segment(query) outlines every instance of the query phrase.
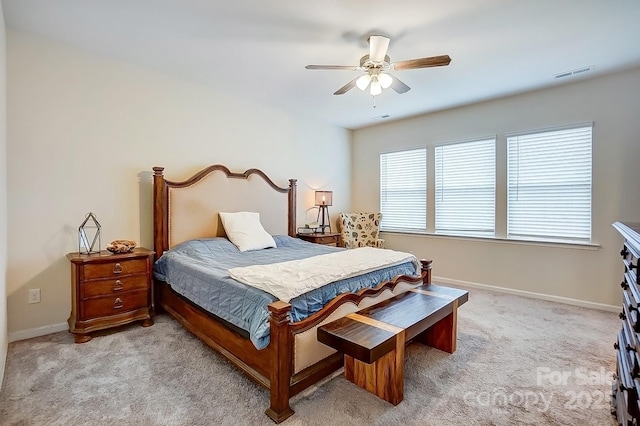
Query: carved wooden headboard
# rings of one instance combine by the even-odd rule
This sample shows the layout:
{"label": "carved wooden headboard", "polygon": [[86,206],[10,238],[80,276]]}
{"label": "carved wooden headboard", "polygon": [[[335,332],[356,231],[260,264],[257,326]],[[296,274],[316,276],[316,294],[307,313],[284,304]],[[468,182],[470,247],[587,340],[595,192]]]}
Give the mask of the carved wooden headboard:
{"label": "carved wooden headboard", "polygon": [[169,181],[164,178],[164,167],[154,167],[154,248],[157,258],[173,246],[189,239],[221,236],[225,234],[217,212],[229,212],[246,211],[259,212],[261,221],[266,230],[273,235],[280,234],[295,236],[296,230],[296,179],[289,179],[289,187],[278,187],[263,171],[251,168],[243,173],[232,173],[224,165],[211,165],[184,181]]}

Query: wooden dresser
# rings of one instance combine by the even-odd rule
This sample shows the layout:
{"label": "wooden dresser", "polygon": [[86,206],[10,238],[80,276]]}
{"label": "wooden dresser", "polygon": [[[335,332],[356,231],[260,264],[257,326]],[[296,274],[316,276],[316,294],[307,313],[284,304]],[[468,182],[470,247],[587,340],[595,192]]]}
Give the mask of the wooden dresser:
{"label": "wooden dresser", "polygon": [[72,309],[68,322],[70,332],[75,334],[75,343],[83,343],[91,340],[90,332],[117,326],[140,320],[143,326],[153,325],[151,298],[151,275],[154,252],[144,248],[136,248],[132,253],[114,254],[107,251],[89,255],[74,253],[66,254],[71,263]]}
{"label": "wooden dresser", "polygon": [[640,339],[640,320],[639,316],[640,296],[638,259],[640,259],[640,223],[627,223],[617,222],[612,224],[624,238],[623,248],[620,252],[624,266],[624,275],[621,283],[622,293],[621,329],[618,334],[615,346],[617,357],[617,370],[612,385],[612,395],[611,402],[612,414],[616,416],[618,423],[623,426],[640,424],[640,409],[638,396],[640,391]]}

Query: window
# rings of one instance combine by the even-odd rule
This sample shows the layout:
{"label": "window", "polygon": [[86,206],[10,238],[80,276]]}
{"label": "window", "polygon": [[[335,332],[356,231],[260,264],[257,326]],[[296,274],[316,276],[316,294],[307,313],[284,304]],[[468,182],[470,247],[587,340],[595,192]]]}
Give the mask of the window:
{"label": "window", "polygon": [[591,192],[592,170],[592,124],[582,127],[507,136],[507,236],[511,238],[534,239],[553,239],[591,242]]}
{"label": "window", "polygon": [[452,235],[464,235],[493,237],[495,233],[495,226],[496,152],[495,139],[491,139],[444,145],[435,147],[435,232]]}
{"label": "window", "polygon": [[422,148],[396,152],[380,154],[380,201],[382,217],[381,230],[390,231],[426,231],[427,182],[426,171],[426,148]]}

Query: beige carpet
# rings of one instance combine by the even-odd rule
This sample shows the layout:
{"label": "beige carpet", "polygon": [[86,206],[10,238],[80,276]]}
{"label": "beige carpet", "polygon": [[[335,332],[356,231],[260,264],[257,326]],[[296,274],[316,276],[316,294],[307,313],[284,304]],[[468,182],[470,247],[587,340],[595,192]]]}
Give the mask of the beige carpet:
{"label": "beige carpet", "polygon": [[[615,425],[609,406],[611,374],[615,371],[615,352],[612,345],[620,325],[617,314],[471,289],[470,301],[459,309],[458,351],[452,355],[417,344],[408,346],[405,373],[405,400],[395,407],[360,389],[339,376],[292,400],[292,407],[296,412],[284,425],[606,425]],[[63,332],[10,344],[5,379],[0,395],[0,423],[6,425],[273,425],[263,413],[268,404],[268,392],[247,379],[237,370],[183,329],[176,321],[165,315],[159,315],[153,327],[127,326],[116,332],[105,333],[85,344],[77,345],[69,333]]]}

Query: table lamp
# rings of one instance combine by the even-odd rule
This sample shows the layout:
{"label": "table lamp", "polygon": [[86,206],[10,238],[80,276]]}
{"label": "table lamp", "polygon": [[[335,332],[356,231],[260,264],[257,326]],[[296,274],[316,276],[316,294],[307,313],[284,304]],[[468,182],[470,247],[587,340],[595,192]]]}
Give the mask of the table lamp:
{"label": "table lamp", "polygon": [[[331,232],[330,220],[329,216],[328,207],[332,205],[332,191],[315,191],[315,206],[319,207],[317,220],[320,224],[321,232],[324,234],[327,227],[329,228],[329,232]],[[325,215],[326,217],[326,223],[325,220]]]}

